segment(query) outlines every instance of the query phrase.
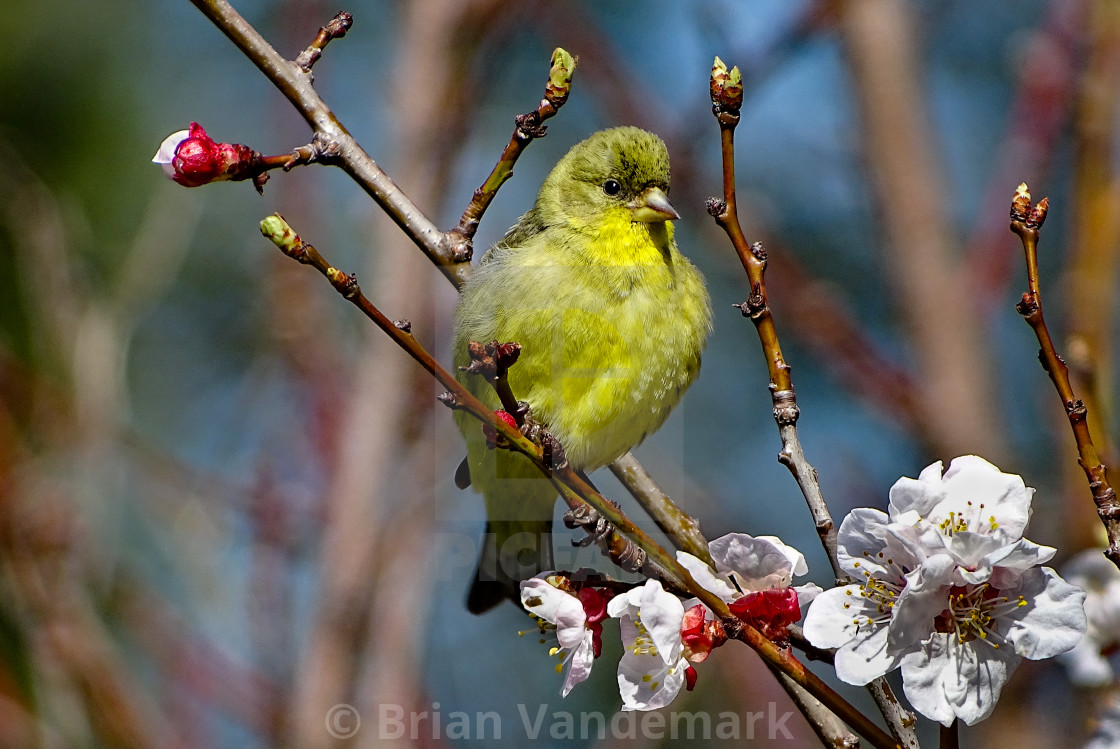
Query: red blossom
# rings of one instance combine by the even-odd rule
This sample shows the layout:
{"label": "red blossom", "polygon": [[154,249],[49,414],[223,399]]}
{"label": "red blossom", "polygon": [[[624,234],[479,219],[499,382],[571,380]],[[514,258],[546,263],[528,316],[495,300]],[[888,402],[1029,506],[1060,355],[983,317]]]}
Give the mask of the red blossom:
{"label": "red blossom", "polygon": [[713,648],[720,646],[726,641],[726,634],[720,621],[716,619],[706,619],[706,608],[701,604],[697,604],[685,611],[682,623],[681,634],[682,641],[686,649],[686,658],[692,662],[701,662],[707,658]]}
{"label": "red blossom", "polygon": [[601,654],[602,644],[602,622],[607,616],[607,602],[614,596],[609,590],[588,587],[579,589],[578,596],[583,605],[586,616],[586,625],[592,632],[592,642],[594,657],[598,658]]}
{"label": "red blossom", "polygon": [[773,588],[745,595],[729,604],[729,608],[737,617],[753,626],[769,639],[776,642],[788,641],[788,626],[801,618],[801,614],[796,591],[790,588]]}

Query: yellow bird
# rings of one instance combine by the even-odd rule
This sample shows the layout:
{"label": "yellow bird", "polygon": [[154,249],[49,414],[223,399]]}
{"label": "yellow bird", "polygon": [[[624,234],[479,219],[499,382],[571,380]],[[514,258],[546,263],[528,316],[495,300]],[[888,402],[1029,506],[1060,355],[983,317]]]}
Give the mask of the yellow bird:
{"label": "yellow bird", "polygon": [[[556,165],[540,189],[535,205],[483,257],[462,292],[456,315],[454,350],[456,365],[468,364],[468,341],[519,342],[522,353],[507,375],[515,397],[529,403],[532,416],[560,441],[572,466],[588,473],[613,461],[660,427],[696,376],[711,323],[710,304],[703,277],[675,245],[671,220],[680,218],[669,200],[669,160],[665,143],[656,135],[631,126],[599,131],[572,148]],[[557,490],[525,457],[508,450],[488,448],[479,422],[462,412],[455,416],[467,442],[470,482],[484,497],[488,519],[477,576],[468,594],[467,609],[480,614],[508,597],[519,601],[519,582],[552,567],[551,522]],[[485,378],[459,373],[466,387],[496,410],[502,406]]]}

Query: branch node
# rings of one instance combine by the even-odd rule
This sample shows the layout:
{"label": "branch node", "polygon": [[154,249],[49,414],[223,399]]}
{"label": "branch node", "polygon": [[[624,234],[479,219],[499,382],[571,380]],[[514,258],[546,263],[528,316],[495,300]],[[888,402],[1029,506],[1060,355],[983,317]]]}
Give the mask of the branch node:
{"label": "branch node", "polygon": [[1040,308],[1036,294],[1029,292],[1024,292],[1020,301],[1015,306],[1016,311],[1022,316],[1027,317],[1037,312]]}
{"label": "branch node", "polygon": [[707,212],[714,218],[719,220],[725,217],[728,208],[726,200],[713,196],[708,198],[706,202]]}
{"label": "branch node", "polygon": [[406,333],[411,333],[412,328],[412,324],[410,320],[404,319],[399,320],[395,320],[393,323],[395,327],[402,331]]}
{"label": "branch node", "polygon": [[349,300],[357,296],[360,292],[360,287],[354,274],[348,274],[333,267],[329,267],[326,271],[327,277],[334,288],[345,298]]}
{"label": "branch node", "polygon": [[[795,425],[799,418],[799,409],[794,391],[790,390],[772,390],[773,415],[779,427]],[[787,455],[787,459],[792,459]]]}

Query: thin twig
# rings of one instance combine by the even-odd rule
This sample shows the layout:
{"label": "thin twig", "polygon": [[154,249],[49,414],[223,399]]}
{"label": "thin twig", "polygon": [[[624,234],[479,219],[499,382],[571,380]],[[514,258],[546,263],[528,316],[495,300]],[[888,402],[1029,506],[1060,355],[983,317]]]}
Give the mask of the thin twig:
{"label": "thin twig", "polygon": [[750,291],[747,301],[737,306],[754,324],[762,346],[768,369],[775,419],[778,425],[783,446],[779,459],[793,474],[809,506],[818,535],[827,553],[837,580],[847,578],[837,562],[836,528],[821,494],[815,470],[805,459],[797,436],[796,425],[799,413],[789,368],[783,356],[775,324],[767,300],[764,273],[766,265],[766,254],[760,243],[749,244],[743,232],[737,214],[734,163],[734,130],[738,123],[743,91],[738,67],[729,71],[717,56],[712,75],[712,92],[713,108],[720,126],[723,167],[723,199],[708,199],[709,212],[729,237],[748,276]]}
{"label": "thin twig", "polygon": [[609,465],[610,470],[662,530],[673,542],[677,548],[699,558],[710,566],[714,567],[706,539],[700,531],[699,521],[686,513],[658,486],[650,475],[631,453],[627,452]]}
{"label": "thin twig", "polygon": [[[709,212],[729,237],[747,273],[750,289],[748,299],[737,307],[754,323],[767,364],[775,418],[782,443],[779,459],[792,473],[812,514],[816,531],[829,559],[837,582],[846,581],[848,577],[839,564],[837,552],[837,529],[821,493],[816,470],[806,459],[796,429],[799,412],[789,368],[782,353],[776,327],[768,303],[765,281],[766,254],[760,243],[748,244],[737,215],[734,163],[734,131],[739,121],[743,97],[741,76],[737,67],[729,70],[717,56],[712,70],[711,87],[713,110],[720,127],[723,170],[723,199],[709,199]],[[898,742],[908,747],[918,747],[913,728],[913,717],[905,712],[891,693],[886,680],[880,678],[867,685]]]}
{"label": "thin twig", "polygon": [[517,115],[515,129],[499,160],[486,180],[475,192],[472,200],[464,212],[457,225],[448,232],[453,256],[459,260],[470,260],[473,250],[473,240],[483,215],[495,197],[499,189],[512,175],[513,167],[521,154],[533,139],[545,136],[547,128],[542,123],[557,113],[570,94],[572,77],[578,60],[562,48],[556,48],[553,53],[549,77],[544,96],[536,109],[528,113]]}
{"label": "thin twig", "polygon": [[1030,194],[1026,183],[1018,185],[1011,209],[1011,230],[1020,237],[1024,249],[1028,280],[1028,289],[1015,307],[1032,328],[1040,344],[1039,360],[1052,381],[1064,406],[1078,448],[1079,462],[1086,475],[1099,516],[1106,530],[1109,545],[1104,554],[1120,569],[1120,502],[1109,482],[1106,467],[1101,463],[1090,433],[1085,404],[1075,396],[1066,364],[1057,353],[1043,316],[1038,267],[1037,248],[1040,228],[1045,219],[1048,208],[1047,197],[1032,207]]}
{"label": "thin twig", "polygon": [[295,64],[305,73],[310,73],[312,67],[319,58],[327,44],[334,39],[343,37],[351,27],[353,22],[352,15],[341,10],[327,25],[321,28],[315,39],[295,60]]}

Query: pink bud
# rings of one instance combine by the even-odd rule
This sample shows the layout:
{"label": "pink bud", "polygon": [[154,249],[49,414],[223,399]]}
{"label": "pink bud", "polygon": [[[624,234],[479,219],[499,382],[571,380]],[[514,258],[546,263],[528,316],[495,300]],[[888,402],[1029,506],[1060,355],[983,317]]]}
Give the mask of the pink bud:
{"label": "pink bud", "polygon": [[161,165],[168,177],[179,184],[189,187],[199,186],[217,181],[245,179],[254,176],[252,172],[258,154],[245,145],[215,142],[198,123],[191,122],[189,130],[176,132],[164,140],[152,161]]}

